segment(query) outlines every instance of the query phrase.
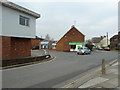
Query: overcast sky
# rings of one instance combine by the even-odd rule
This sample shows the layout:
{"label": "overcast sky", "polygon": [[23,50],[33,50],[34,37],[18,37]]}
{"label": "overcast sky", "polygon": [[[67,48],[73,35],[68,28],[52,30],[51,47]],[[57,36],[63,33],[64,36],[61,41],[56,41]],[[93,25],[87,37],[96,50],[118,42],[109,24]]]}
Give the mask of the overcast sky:
{"label": "overcast sky", "polygon": [[[36,34],[41,37],[45,37],[46,34],[49,34],[54,40],[58,40],[70,29],[73,24],[75,24],[76,28],[85,35],[85,39],[90,39],[93,37],[105,35],[107,31],[109,34],[109,38],[110,38],[118,32],[118,4],[117,0],[95,0],[73,0],[66,1],[54,0],[49,0],[49,2],[46,0],[40,1],[42,0],[8,0],[14,2],[22,6],[38,13],[41,14],[41,18],[37,19],[36,28],[37,31]],[[91,1],[93,2],[90,2]]]}

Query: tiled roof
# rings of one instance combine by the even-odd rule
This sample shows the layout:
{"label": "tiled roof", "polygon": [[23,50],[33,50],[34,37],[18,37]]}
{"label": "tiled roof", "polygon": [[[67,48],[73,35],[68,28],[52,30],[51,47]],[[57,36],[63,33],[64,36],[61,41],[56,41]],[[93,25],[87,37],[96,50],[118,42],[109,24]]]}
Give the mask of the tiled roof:
{"label": "tiled roof", "polygon": [[36,18],[39,18],[40,16],[41,15],[30,10],[16,4],[6,0],[0,0],[0,3],[5,6],[15,10],[17,10],[24,13],[28,14]]}
{"label": "tiled roof", "polygon": [[93,44],[94,43],[98,43],[102,40],[101,37],[95,37],[93,38],[92,39]]}
{"label": "tiled roof", "polygon": [[118,35],[114,35],[112,38],[109,39],[118,39]]}

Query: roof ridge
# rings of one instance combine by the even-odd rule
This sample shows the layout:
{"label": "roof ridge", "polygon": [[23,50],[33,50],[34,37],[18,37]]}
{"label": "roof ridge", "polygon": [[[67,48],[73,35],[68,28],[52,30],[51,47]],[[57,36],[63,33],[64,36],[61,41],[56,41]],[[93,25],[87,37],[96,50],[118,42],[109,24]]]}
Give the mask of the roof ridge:
{"label": "roof ridge", "polygon": [[74,27],[75,29],[76,30],[81,34],[85,36],[83,33],[81,33],[74,25],[71,27],[72,28],[68,30],[61,38],[57,43],[64,37],[67,35],[65,34],[68,34]]}
{"label": "roof ridge", "polygon": [[37,13],[30,10],[19,5],[9,1],[5,0],[0,0],[0,4],[1,2],[2,4],[3,5],[10,8],[17,10],[18,10],[25,13],[37,18],[41,17],[39,16],[41,15]]}

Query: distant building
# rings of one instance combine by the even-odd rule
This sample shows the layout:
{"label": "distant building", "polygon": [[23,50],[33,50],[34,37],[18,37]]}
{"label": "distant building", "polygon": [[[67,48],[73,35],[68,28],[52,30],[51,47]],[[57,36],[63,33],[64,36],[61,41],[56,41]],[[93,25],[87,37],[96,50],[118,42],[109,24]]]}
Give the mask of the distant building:
{"label": "distant building", "polygon": [[92,39],[92,43],[98,43],[103,39],[102,35],[101,37],[93,37]]}
{"label": "distant building", "polygon": [[0,42],[1,40],[0,45],[1,43],[0,51],[0,55],[1,53],[0,59],[3,60],[13,59],[25,57],[31,56],[31,38],[35,38],[36,34],[36,19],[40,17],[40,15],[36,13],[25,8],[11,2],[6,2],[0,1],[0,25],[3,25],[1,26],[0,27],[2,31],[0,31]]}
{"label": "distant building", "polygon": [[118,35],[114,35],[114,36],[110,38],[110,48],[113,49],[118,49],[119,44],[120,42],[119,41],[120,35],[118,38]]}
{"label": "distant building", "polygon": [[57,41],[53,41],[52,44],[52,50],[56,50],[56,47]]}
{"label": "distant building", "polygon": [[72,26],[70,30],[58,41],[56,46],[56,50],[61,51],[75,51],[80,47],[83,45],[84,45],[84,41],[85,35],[83,34],[77,29],[76,28],[75,26]]}
{"label": "distant building", "polygon": [[100,46],[102,47],[106,47],[110,45],[110,40],[107,40],[107,37],[104,37],[100,42]]}
{"label": "distant building", "polygon": [[55,50],[56,49],[56,45],[57,41],[54,41],[44,40],[40,42],[39,45],[39,49],[46,49]]}
{"label": "distant building", "polygon": [[95,47],[99,48],[106,47],[109,45],[110,45],[110,40],[108,40],[106,36],[102,36],[98,37],[93,37],[92,39],[92,43]]}
{"label": "distant building", "polygon": [[36,38],[31,39],[31,47],[33,50],[38,49],[39,49],[39,46],[40,42],[44,40],[43,38],[40,38],[36,36]]}
{"label": "distant building", "polygon": [[47,40],[44,40],[40,42],[39,45],[40,49],[51,49],[51,42]]}

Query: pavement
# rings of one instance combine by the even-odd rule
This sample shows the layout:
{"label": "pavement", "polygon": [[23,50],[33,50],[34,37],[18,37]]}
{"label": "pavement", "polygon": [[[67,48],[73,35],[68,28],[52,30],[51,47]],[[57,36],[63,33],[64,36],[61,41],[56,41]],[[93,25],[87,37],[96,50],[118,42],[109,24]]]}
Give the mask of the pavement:
{"label": "pavement", "polygon": [[[100,71],[96,73],[95,73],[94,77],[93,77],[78,87],[79,88],[118,88],[118,61],[117,60],[113,62],[106,67],[106,74],[102,74]],[[120,88],[118,89],[119,90],[120,90]]]}

